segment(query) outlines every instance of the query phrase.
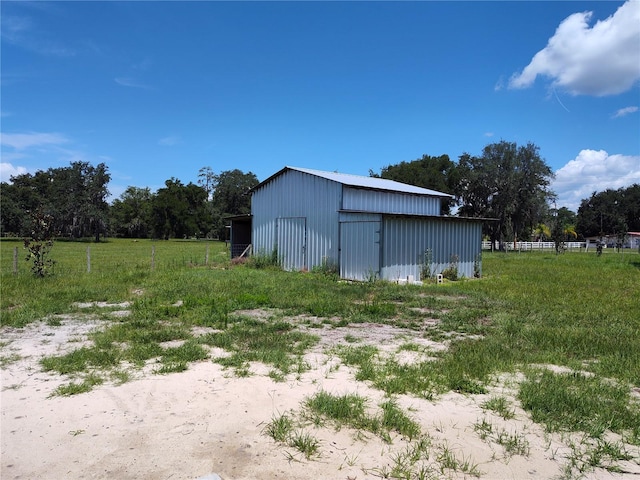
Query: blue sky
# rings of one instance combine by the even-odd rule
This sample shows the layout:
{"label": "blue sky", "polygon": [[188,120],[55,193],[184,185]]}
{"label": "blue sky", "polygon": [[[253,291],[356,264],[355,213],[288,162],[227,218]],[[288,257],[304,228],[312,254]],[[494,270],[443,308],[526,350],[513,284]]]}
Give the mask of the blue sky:
{"label": "blue sky", "polygon": [[502,140],[525,144],[533,141],[557,176],[553,186],[558,195],[558,205],[574,209],[593,192],[640,182],[640,1],[623,2],[456,2],[1,2],[1,178],[8,182],[10,175],[69,165],[71,161],[105,162],[111,174],[110,191],[115,199],[130,185],[158,190],[169,177],[196,183],[199,169],[208,165],[216,172],[238,168],[263,180],[286,165],[364,175],[398,162],[447,153],[454,161],[464,152],[479,156],[485,145]]}

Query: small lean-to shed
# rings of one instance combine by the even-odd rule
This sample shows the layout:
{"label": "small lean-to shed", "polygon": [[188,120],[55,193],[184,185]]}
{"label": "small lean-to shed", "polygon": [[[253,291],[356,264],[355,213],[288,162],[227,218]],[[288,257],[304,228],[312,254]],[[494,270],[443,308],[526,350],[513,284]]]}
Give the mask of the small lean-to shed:
{"label": "small lean-to shed", "polygon": [[254,255],[271,255],[277,252],[278,258],[285,270],[305,270],[326,264],[337,266],[343,279],[362,280],[379,278],[391,281],[419,280],[423,271],[436,275],[455,263],[459,276],[471,277],[480,273],[481,233],[481,220],[446,216],[441,216],[441,201],[450,195],[389,180],[293,167],[285,167],[259,184],[251,190],[251,241]]}

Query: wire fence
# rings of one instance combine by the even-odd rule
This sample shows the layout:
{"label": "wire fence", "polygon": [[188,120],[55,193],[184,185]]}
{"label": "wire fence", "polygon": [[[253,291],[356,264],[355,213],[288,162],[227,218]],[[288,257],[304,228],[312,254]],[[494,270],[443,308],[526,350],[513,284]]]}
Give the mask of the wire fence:
{"label": "wire fence", "polygon": [[[188,266],[213,266],[229,260],[229,251],[224,242],[210,241],[167,241],[153,242],[149,240],[137,241],[133,240],[127,241],[117,240],[98,244],[70,242],[55,242],[49,256],[56,262],[52,271],[57,274],[102,274],[120,271],[170,269]],[[1,240],[0,245],[0,271],[2,275],[13,274],[29,274],[31,262],[26,259],[27,253],[20,242]]]}

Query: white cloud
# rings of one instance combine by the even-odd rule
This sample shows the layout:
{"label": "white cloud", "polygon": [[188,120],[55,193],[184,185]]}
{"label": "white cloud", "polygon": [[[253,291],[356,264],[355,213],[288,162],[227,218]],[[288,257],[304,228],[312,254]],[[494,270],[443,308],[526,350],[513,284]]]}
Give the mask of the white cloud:
{"label": "white cloud", "polygon": [[127,77],[117,77],[113,79],[117,84],[121,86],[133,88],[148,89],[152,89],[152,87],[139,82],[133,78]]}
{"label": "white cloud", "polygon": [[173,146],[179,144],[181,141],[180,136],[170,135],[159,140],[158,144],[162,146]]}
{"label": "white cloud", "polygon": [[636,106],[629,106],[631,107],[626,107],[618,110],[613,116],[613,118],[617,118],[625,116],[629,114],[634,113],[638,111],[638,107]]}
{"label": "white cloud", "polygon": [[573,13],[561,23],[545,48],[538,52],[522,72],[514,74],[509,81],[509,88],[529,88],[535,81],[538,75],[543,75],[552,79],[551,87],[560,87],[574,95],[584,95],[601,96],[618,94],[629,90],[640,78],[640,0],[627,0],[613,15],[589,28],[592,12]]}
{"label": "white cloud", "polygon": [[22,150],[34,147],[49,145],[58,145],[66,143],[69,141],[65,136],[57,133],[43,133],[33,132],[31,133],[0,133],[0,144],[3,146],[9,146],[16,150]]}
{"label": "white cloud", "polygon": [[594,191],[599,192],[608,189],[617,189],[626,187],[636,183],[640,183],[640,156],[632,156],[615,154],[610,156],[606,151],[600,150],[599,151],[586,149],[581,151],[576,158],[570,161],[556,172],[556,176],[552,184],[552,188],[558,196],[557,206],[564,206],[576,212],[582,199],[589,198]]}
{"label": "white cloud", "polygon": [[2,17],[2,24],[1,33],[2,39],[9,43],[38,54],[49,56],[68,57],[76,55],[76,50],[60,44],[57,40],[45,37],[44,34],[32,20],[30,16],[21,16],[4,14]]}
{"label": "white cloud", "polygon": [[15,166],[10,163],[6,162],[0,162],[0,182],[10,182],[10,177],[24,174],[29,172],[26,168],[21,166]]}

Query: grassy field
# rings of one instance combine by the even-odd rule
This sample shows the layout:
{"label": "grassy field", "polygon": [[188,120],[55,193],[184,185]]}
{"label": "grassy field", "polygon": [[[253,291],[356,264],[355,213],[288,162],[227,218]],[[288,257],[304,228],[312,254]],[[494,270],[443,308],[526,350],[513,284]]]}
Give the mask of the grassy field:
{"label": "grassy field", "polygon": [[[109,377],[127,380],[127,372],[119,367],[123,363],[142,366],[147,359],[161,357],[158,373],[185,370],[191,362],[208,358],[204,345],[222,347],[232,355],[215,360],[232,369],[239,375],[247,374],[247,362],[257,360],[272,366],[271,376],[277,381],[306,368],[301,359],[305,350],[317,340],[312,334],[300,332],[293,323],[279,320],[266,323],[234,312],[250,309],[275,309],[282,317],[300,315],[320,317],[323,323],[337,328],[357,322],[378,322],[421,331],[431,339],[451,338],[449,348],[434,359],[407,366],[391,360],[381,361],[375,347],[347,343],[335,352],[344,363],[357,367],[357,379],[367,381],[390,396],[405,393],[432,399],[449,390],[469,394],[484,393],[501,373],[521,373],[518,400],[531,417],[550,431],[579,431],[600,440],[607,431],[621,434],[627,444],[640,445],[640,408],[637,395],[640,390],[640,256],[636,251],[620,253],[608,251],[599,258],[593,253],[484,253],[483,279],[404,287],[384,282],[357,283],[341,282],[329,272],[284,272],[269,267],[231,266],[224,243],[188,241],[111,240],[101,244],[56,242],[51,254],[56,263],[53,276],[35,279],[29,272],[20,242],[4,240],[0,243],[1,292],[1,325],[19,327],[40,319],[55,323],[55,314],[75,314],[81,311],[75,302],[132,302],[131,315],[113,322],[110,327],[94,336],[94,344],[66,355],[43,359],[42,368],[64,374],[79,374],[81,381],[68,384],[59,394],[82,393]],[[193,326],[217,327],[218,333],[197,337],[190,334]],[[498,397],[490,408],[509,414],[503,399]],[[19,249],[19,273],[13,274],[13,248]],[[163,350],[159,343],[181,339],[181,346]],[[539,367],[546,365],[566,367],[563,374]],[[424,316],[438,321],[425,329]],[[91,255],[91,272],[87,272],[87,247]],[[104,309],[94,308],[93,314],[106,316]],[[419,346],[406,344],[408,350]]]}

